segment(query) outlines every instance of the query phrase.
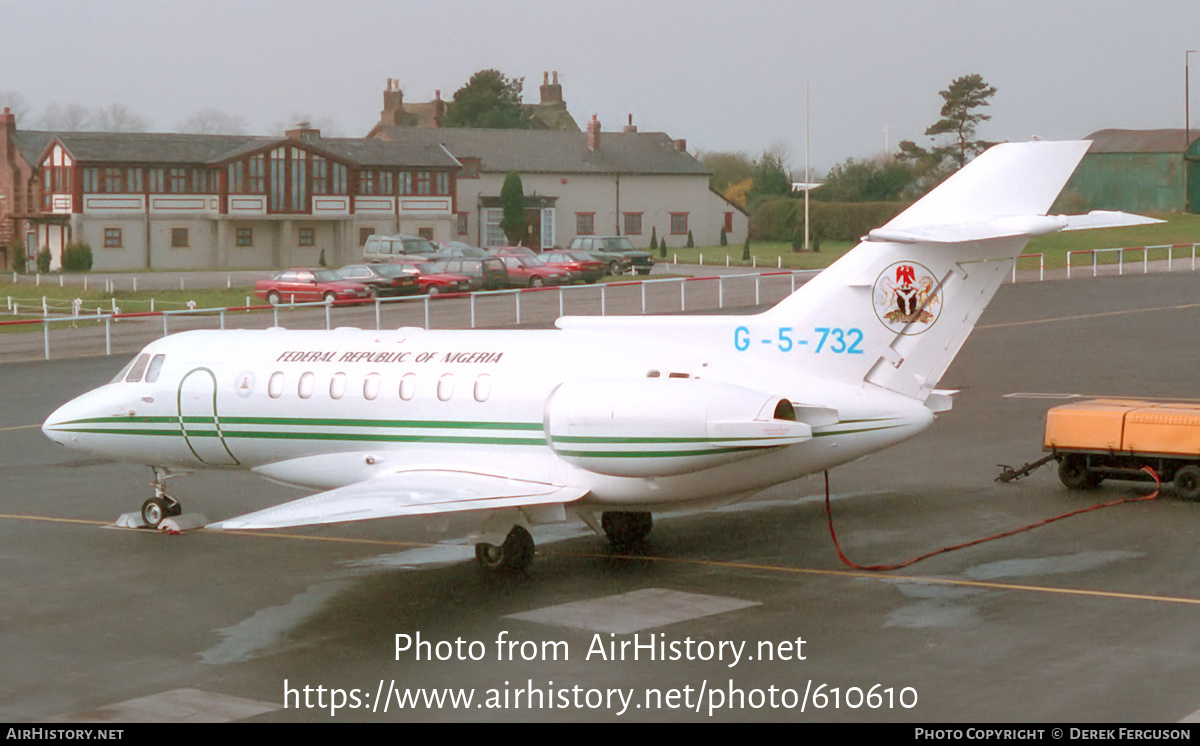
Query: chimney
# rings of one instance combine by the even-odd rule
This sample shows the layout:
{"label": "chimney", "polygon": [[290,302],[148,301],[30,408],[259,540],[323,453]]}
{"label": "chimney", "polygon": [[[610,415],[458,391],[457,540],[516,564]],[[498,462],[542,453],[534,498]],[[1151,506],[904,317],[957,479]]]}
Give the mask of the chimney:
{"label": "chimney", "polygon": [[677,139],[673,140],[673,144],[676,150],[681,153],[687,153],[687,144],[686,139]]}
{"label": "chimney", "polygon": [[600,124],[595,113],[587,126],[587,139],[589,150],[594,151],[599,150],[600,138]]}
{"label": "chimney", "polygon": [[623,131],[626,133],[635,133],[638,131],[636,126],[632,122],[632,114],[628,114],[628,122]]}
{"label": "chimney", "polygon": [[285,134],[287,138],[310,144],[315,143],[321,139],[320,130],[316,128],[311,127],[310,123],[306,121],[297,122],[296,128],[286,131]]}
{"label": "chimney", "polygon": [[445,103],[442,99],[440,89],[435,91],[435,98],[432,104],[432,126],[440,126],[440,121],[445,112]]}
{"label": "chimney", "polygon": [[400,125],[403,114],[403,94],[399,87],[399,80],[389,78],[383,96],[383,109],[381,113],[381,124],[385,126]]}
{"label": "chimney", "polygon": [[542,105],[563,105],[562,88],[558,81],[558,73],[554,70],[553,77],[553,82],[550,82],[550,74],[546,72],[543,73],[543,83],[540,87],[540,101]]}

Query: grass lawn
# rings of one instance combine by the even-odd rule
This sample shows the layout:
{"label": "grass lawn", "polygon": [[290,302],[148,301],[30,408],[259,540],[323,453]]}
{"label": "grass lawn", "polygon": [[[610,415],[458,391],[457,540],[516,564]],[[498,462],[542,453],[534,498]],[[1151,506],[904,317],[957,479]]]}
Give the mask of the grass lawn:
{"label": "grass lawn", "polygon": [[[854,247],[855,243],[824,241],[819,252],[793,252],[791,242],[751,242],[751,257],[757,260],[757,266],[764,269],[773,269],[780,266],[780,258],[784,269],[817,269],[826,267]],[[659,254],[654,254],[657,265],[668,265],[675,257],[680,264],[699,264],[702,255],[704,264],[725,266],[728,262],[732,266],[752,266],[753,260],[742,261],[743,249],[742,245],[729,245],[691,248],[668,248],[665,259]]]}

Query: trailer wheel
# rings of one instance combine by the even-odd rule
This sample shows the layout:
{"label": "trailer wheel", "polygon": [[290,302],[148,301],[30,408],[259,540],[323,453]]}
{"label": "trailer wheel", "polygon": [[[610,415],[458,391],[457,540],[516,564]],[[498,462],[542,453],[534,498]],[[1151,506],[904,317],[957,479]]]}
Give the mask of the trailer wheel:
{"label": "trailer wheel", "polygon": [[1100,480],[1098,476],[1087,469],[1085,457],[1077,454],[1068,454],[1060,461],[1058,471],[1060,480],[1068,489],[1079,490],[1093,489],[1099,484]]}
{"label": "trailer wheel", "polygon": [[1173,483],[1178,494],[1182,499],[1190,501],[1200,501],[1200,467],[1190,465],[1180,468],[1175,474]]}

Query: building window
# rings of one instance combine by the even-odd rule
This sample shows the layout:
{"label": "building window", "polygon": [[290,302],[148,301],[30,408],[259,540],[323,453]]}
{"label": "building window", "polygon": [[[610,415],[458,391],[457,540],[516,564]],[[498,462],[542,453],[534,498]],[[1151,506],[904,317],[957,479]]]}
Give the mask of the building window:
{"label": "building window", "polygon": [[480,162],[477,160],[463,160],[463,170],[460,178],[467,179],[478,179],[480,172]]}
{"label": "building window", "polygon": [[149,169],[149,191],[153,193],[163,193],[165,190],[165,174],[164,169]]}
{"label": "building window", "polygon": [[104,248],[123,248],[122,228],[104,228]]}
{"label": "building window", "polygon": [[408,195],[413,193],[413,181],[411,172],[402,172],[398,174],[397,193],[401,195]]}
{"label": "building window", "polygon": [[315,228],[299,228],[299,246],[315,246]]}
{"label": "building window", "polygon": [[171,193],[179,194],[187,192],[187,169],[179,168],[173,168],[168,170],[168,188]]}
{"label": "building window", "polygon": [[431,195],[431,189],[432,177],[431,172],[425,171],[417,172],[416,183],[416,194],[421,195]]}
{"label": "building window", "polygon": [[576,235],[594,235],[594,221],[595,213],[576,213]]}
{"label": "building window", "polygon": [[174,248],[187,248],[189,245],[189,228],[171,228],[171,246]]}
{"label": "building window", "polygon": [[375,233],[375,228],[360,228],[359,235],[359,243],[360,247],[365,246],[366,242],[369,237]]}
{"label": "building window", "polygon": [[122,173],[120,168],[104,168],[104,192],[111,194],[120,193],[122,190]]}
{"label": "building window", "polygon": [[423,227],[418,229],[418,236],[426,239],[432,241],[434,236],[433,228],[429,227]]}
{"label": "building window", "polygon": [[436,175],[436,189],[435,193],[439,195],[448,195],[450,192],[450,174],[447,172],[438,172]]}
{"label": "building window", "polygon": [[83,190],[89,193],[94,193],[99,191],[99,176],[100,172],[98,168],[89,168],[84,169]]}
{"label": "building window", "polygon": [[642,213],[624,213],[624,235],[640,235],[642,232]]}
{"label": "building window", "polygon": [[236,234],[236,245],[239,247],[253,247],[253,229],[248,227],[238,227]]}
{"label": "building window", "polygon": [[724,231],[728,234],[733,232],[733,212],[724,212]]}
{"label": "building window", "polygon": [[484,246],[488,247],[499,246],[503,246],[507,244],[507,239],[503,231],[500,227],[500,223],[504,212],[500,209],[489,208],[484,211]]}
{"label": "building window", "polygon": [[671,213],[671,235],[686,235],[688,232],[688,213]]}
{"label": "building window", "polygon": [[467,235],[469,232],[469,213],[463,212],[459,212],[457,215],[457,231],[458,235]]}

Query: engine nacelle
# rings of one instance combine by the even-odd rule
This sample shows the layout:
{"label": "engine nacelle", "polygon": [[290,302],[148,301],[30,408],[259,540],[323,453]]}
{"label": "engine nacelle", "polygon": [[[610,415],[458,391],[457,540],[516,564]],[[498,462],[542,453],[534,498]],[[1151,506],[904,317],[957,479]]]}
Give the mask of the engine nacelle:
{"label": "engine nacelle", "polygon": [[698,379],[647,378],[622,380],[606,379],[571,381],[558,386],[548,399],[543,420],[547,438],[555,453],[573,465],[600,474],[628,477],[670,476],[694,472],[749,457],[771,449],[811,440],[813,432],[808,424],[796,421],[793,408],[788,399],[726,383]]}

